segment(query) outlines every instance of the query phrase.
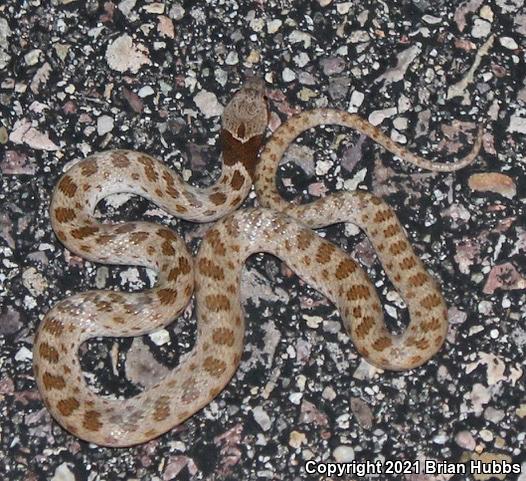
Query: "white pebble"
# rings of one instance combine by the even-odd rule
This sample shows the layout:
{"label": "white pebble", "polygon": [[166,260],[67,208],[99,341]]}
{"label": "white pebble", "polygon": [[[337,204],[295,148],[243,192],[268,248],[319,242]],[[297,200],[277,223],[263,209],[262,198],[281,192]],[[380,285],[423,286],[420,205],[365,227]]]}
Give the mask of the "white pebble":
{"label": "white pebble", "polygon": [[364,30],[356,30],[350,33],[349,40],[352,43],[360,43],[367,42],[370,40],[370,36],[368,32]]}
{"label": "white pebble", "polygon": [[507,130],[510,132],[516,132],[526,134],[526,117],[522,116],[522,115],[526,114],[526,111],[517,110],[511,115],[509,125]]}
{"label": "white pebble", "polygon": [[225,60],[225,63],[228,65],[234,65],[238,64],[239,60],[239,58],[237,52],[233,51],[231,51],[227,56]]}
{"label": "white pebble", "polygon": [[474,450],[476,446],[476,442],[472,435],[469,431],[462,431],[458,433],[457,433],[455,437],[455,441],[457,445],[461,447],[470,451]]}
{"label": "white pebble", "polygon": [[408,125],[408,119],[405,117],[396,117],[393,121],[393,123],[394,127],[398,130],[403,130],[407,129]]}
{"label": "white pebble", "polygon": [[138,96],[142,98],[152,95],[155,93],[152,87],[148,86],[143,86],[138,92]]}
{"label": "white pebble", "polygon": [[156,14],[160,14],[164,13],[165,6],[164,3],[156,2],[157,3],[152,3],[143,7],[143,10],[148,11],[146,12]]}
{"label": "white pebble", "polygon": [[407,142],[407,137],[401,133],[396,130],[397,129],[392,129],[390,135],[391,139],[396,142],[400,144],[406,144]]}
{"label": "white pebble", "polygon": [[331,401],[335,399],[337,395],[333,388],[329,386],[325,387],[322,393],[322,397],[327,400]]}
{"label": "white pebble", "polygon": [[212,93],[205,90],[203,90],[198,93],[194,96],[194,101],[196,105],[205,116],[207,118],[221,115],[223,111],[223,107],[219,103],[215,94]]}
{"label": "white pebble", "polygon": [[433,25],[437,24],[441,22],[441,18],[426,14],[422,18],[423,21],[431,25]]}
{"label": "white pebble", "polygon": [[355,458],[355,454],[354,449],[350,446],[341,445],[334,450],[333,455],[334,459],[339,463],[344,463],[353,461]]}
{"label": "white pebble", "polygon": [[326,175],[330,170],[333,165],[333,162],[329,160],[319,160],[316,164],[316,168],[315,170],[317,175],[322,176]]}
{"label": "white pebble", "polygon": [[484,38],[488,36],[491,30],[491,23],[488,22],[484,20],[478,18],[476,19],[475,19],[473,28],[471,32],[472,36],[475,38]]}
{"label": "white pebble", "polygon": [[433,442],[436,444],[440,444],[442,445],[446,443],[449,439],[449,437],[444,433],[439,433],[433,437]]}
{"label": "white pebble", "polygon": [[480,17],[491,22],[493,22],[494,16],[493,12],[490,6],[486,5],[484,5],[481,9],[479,13]]}
{"label": "white pebble", "polygon": [[152,342],[158,346],[161,346],[170,342],[170,336],[169,332],[165,329],[161,329],[149,334],[149,338],[150,338]]}
{"label": "white pebble", "polygon": [[24,346],[25,347],[20,348],[18,352],[15,355],[15,360],[18,361],[31,361],[33,357],[32,355],[32,351],[28,349]]}
{"label": "white pebble", "polygon": [[133,73],[137,73],[141,66],[146,64],[151,64],[151,61],[148,56],[148,51],[145,46],[139,43],[135,44],[132,39],[128,34],[123,34],[112,42],[107,48],[105,56],[109,66],[112,69],[120,72],[124,72],[128,70]]}
{"label": "white pebble", "polygon": [[123,0],[118,4],[118,8],[124,15],[128,17],[132,11],[135,6],[136,2],[136,0]]}
{"label": "white pebble", "polygon": [[519,48],[519,46],[515,40],[513,38],[509,37],[500,37],[499,40],[500,44],[504,47],[510,50],[515,50]]}
{"label": "white pebble", "polygon": [[24,59],[26,65],[31,66],[37,64],[39,61],[40,55],[42,51],[39,49],[34,49],[25,54]]}
{"label": "white pebble", "polygon": [[71,470],[70,469],[67,463],[62,463],[62,464],[58,466],[52,478],[51,477],[51,481],[75,481],[75,476]]}
{"label": "white pebble", "polygon": [[488,442],[492,441],[494,437],[493,433],[490,431],[486,429],[482,429],[479,433],[480,436],[483,441]]}
{"label": "white pebble", "polygon": [[377,125],[381,124],[385,118],[389,118],[397,113],[397,111],[395,107],[390,107],[392,108],[388,108],[380,110],[376,110],[374,111],[370,114],[368,119],[370,123],[376,126]]}
{"label": "white pebble", "polygon": [[309,48],[311,44],[311,40],[312,36],[307,33],[298,30],[294,30],[289,36],[289,42],[292,43],[296,43],[303,42],[303,46],[306,48]]}
{"label": "white pebble", "polygon": [[289,401],[296,405],[299,405],[303,396],[303,393],[299,392],[294,392],[289,395]]}
{"label": "white pebble", "polygon": [[285,82],[290,82],[296,79],[296,74],[292,70],[287,67],[283,70],[282,75],[282,77]]}
{"label": "white pebble", "polygon": [[357,112],[359,108],[362,104],[364,100],[365,96],[364,93],[360,92],[361,91],[354,90],[351,95],[351,97],[347,111],[351,113]]}
{"label": "white pebble", "polygon": [[112,131],[114,126],[114,121],[112,117],[105,115],[101,115],[97,120],[97,132],[99,136],[105,135],[107,133]]}
{"label": "white pebble", "polygon": [[273,21],[268,22],[267,27],[268,33],[272,34],[278,31],[282,24],[282,21],[278,19],[271,20]]}
{"label": "white pebble", "polygon": [[344,15],[348,13],[352,4],[351,2],[344,2],[336,5],[337,11],[339,14]]}
{"label": "white pebble", "polygon": [[271,420],[269,416],[265,410],[260,406],[258,406],[253,409],[253,413],[254,419],[259,425],[262,429],[264,431],[268,431],[272,425]]}
{"label": "white pebble", "polygon": [[310,60],[309,56],[304,52],[300,52],[300,53],[294,56],[293,59],[297,66],[301,68],[305,66]]}
{"label": "white pebble", "polygon": [[255,18],[250,21],[250,26],[253,31],[258,32],[262,31],[263,28],[265,24],[265,22],[263,18]]}

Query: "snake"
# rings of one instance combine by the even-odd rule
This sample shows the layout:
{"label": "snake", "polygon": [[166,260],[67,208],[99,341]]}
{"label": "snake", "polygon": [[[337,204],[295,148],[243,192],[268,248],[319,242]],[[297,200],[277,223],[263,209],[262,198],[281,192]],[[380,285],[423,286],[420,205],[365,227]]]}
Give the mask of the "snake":
{"label": "snake", "polygon": [[[34,341],[34,376],[44,404],[61,426],[83,440],[107,447],[124,447],[144,443],[174,428],[210,403],[227,386],[239,366],[244,346],[245,318],[240,299],[240,278],[246,259],[254,253],[267,252],[281,259],[302,279],[334,303],[358,353],[378,368],[396,371],[415,368],[429,360],[442,347],[448,330],[447,307],[438,285],[414,251],[393,209],[382,199],[364,190],[337,192],[307,204],[294,205],[281,198],[276,186],[276,170],[285,151],[300,133],[322,124],[340,124],[360,131],[403,160],[420,167],[441,172],[455,170],[474,162],[481,145],[480,131],[469,154],[453,163],[432,162],[411,153],[358,115],[335,109],[323,108],[302,112],[289,118],[264,142],[269,115],[264,82],[256,78],[247,80],[224,108],[220,133],[222,148],[222,170],[217,182],[206,188],[193,187],[161,162],[144,153],[128,150],[112,150],[94,154],[73,164],[58,180],[50,202],[50,220],[57,238],[70,251],[90,261],[109,264],[145,266],[157,272],[155,287],[138,292],[95,290],[77,293],[56,303],[41,320]],[[123,399],[99,395],[87,384],[79,359],[79,347],[90,338],[142,336],[168,325],[185,309],[195,294],[197,329],[195,345],[166,376],[134,396]],[[367,234],[390,281],[406,303],[410,321],[402,334],[393,334],[385,325],[381,301],[366,273],[348,253],[318,235],[313,229],[340,222],[353,222]],[[113,193],[130,193],[145,197],[173,216],[198,223],[211,223],[201,243],[194,259],[183,241],[171,228],[143,221],[119,223],[101,222],[94,214],[99,201]],[[238,209],[254,184],[260,207]]]}

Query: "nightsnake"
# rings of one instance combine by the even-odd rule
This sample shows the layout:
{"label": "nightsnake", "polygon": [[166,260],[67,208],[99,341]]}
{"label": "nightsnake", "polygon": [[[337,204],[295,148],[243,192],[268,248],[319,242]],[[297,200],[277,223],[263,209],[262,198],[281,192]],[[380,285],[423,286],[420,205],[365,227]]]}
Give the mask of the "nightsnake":
{"label": "nightsnake", "polygon": [[[304,280],[335,303],[358,352],[377,367],[395,370],[410,369],[424,363],[441,348],[447,333],[447,309],[439,288],[416,256],[393,210],[381,199],[363,190],[333,194],[308,205],[290,205],[279,196],[274,182],[278,163],[290,143],[304,130],[322,124],[340,124],[357,129],[399,157],[421,167],[441,171],[454,170],[473,162],[481,146],[480,131],[470,154],[453,164],[434,164],[407,151],[359,116],[332,109],[315,109],[292,117],[278,128],[258,155],[267,123],[267,108],[262,81],[249,80],[224,109],[221,135],[223,146],[223,169],[220,178],[211,188],[192,188],[162,163],[143,153],[121,150],[99,153],[77,163],[61,177],[53,194],[50,210],[52,226],[59,240],[72,252],[97,263],[141,265],[155,270],[159,276],[156,287],[142,292],[129,293],[100,290],[75,294],[56,304],[40,323],[34,345],[34,373],[45,405],[63,427],[84,440],[107,446],[128,446],[148,441],[188,419],[220,393],[237,370],[243,349],[244,317],[240,299],[240,275],[246,258],[255,252],[268,252],[280,258]],[[194,346],[177,367],[155,385],[126,400],[101,397],[89,389],[79,363],[79,346],[90,338],[102,336],[141,336],[167,325],[185,308],[195,288],[198,332]],[[387,274],[409,308],[410,322],[403,335],[394,336],[385,328],[381,303],[368,277],[350,256],[310,230],[337,222],[353,222],[363,229],[372,243]],[[95,207],[102,198],[123,191],[144,196],[172,215],[199,223],[220,219],[204,235],[197,257],[193,260],[182,240],[169,228],[141,221],[118,224],[100,223],[94,216]],[[243,201],[254,182],[261,208],[234,211]]]}

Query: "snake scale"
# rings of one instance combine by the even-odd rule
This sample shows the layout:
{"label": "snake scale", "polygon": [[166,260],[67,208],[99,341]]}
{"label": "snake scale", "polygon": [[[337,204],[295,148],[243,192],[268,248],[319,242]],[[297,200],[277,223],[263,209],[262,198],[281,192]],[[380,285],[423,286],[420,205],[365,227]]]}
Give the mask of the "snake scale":
{"label": "snake scale", "polygon": [[[259,154],[268,118],[263,82],[255,79],[246,82],[225,107],[222,122],[223,170],[217,182],[209,188],[194,188],[156,159],[139,152],[119,150],[98,153],[75,164],[59,180],[53,194],[50,209],[52,226],[59,240],[73,252],[93,262],[144,266],[157,271],[158,281],[154,288],[136,293],[96,290],[76,294],[57,303],[45,316],[38,329],[34,346],[34,374],[45,405],[62,426],[81,439],[106,446],[121,447],[146,442],[188,419],[221,392],[236,371],[242,355],[245,324],[240,298],[240,276],[246,258],[255,252],[268,252],[283,260],[300,277],[335,303],[358,352],[374,365],[391,370],[411,369],[422,364],[441,348],[447,333],[447,310],[441,292],[413,250],[393,210],[381,199],[364,191],[340,192],[305,205],[290,205],[277,192],[275,179],[278,163],[286,149],[302,131],[321,124],[338,124],[351,127],[365,134],[402,159],[431,170],[451,171],[473,162],[482,144],[480,131],[470,154],[454,163],[437,164],[410,153],[359,116],[332,109],[314,109],[289,118],[274,133]],[[169,324],[185,308],[195,290],[197,312],[197,333],[194,347],[170,373],[153,386],[128,399],[113,399],[97,395],[88,387],[79,362],[79,346],[91,337],[144,335]],[[353,222],[366,232],[387,274],[409,308],[410,323],[402,335],[394,336],[384,325],[382,305],[368,277],[349,255],[310,230],[338,222]],[[97,203],[109,194],[126,192],[146,197],[172,215],[195,222],[208,222],[220,219],[204,235],[197,257],[193,259],[182,240],[169,228],[142,221],[117,224],[101,223],[93,216]],[[237,210],[254,183],[261,208]]]}

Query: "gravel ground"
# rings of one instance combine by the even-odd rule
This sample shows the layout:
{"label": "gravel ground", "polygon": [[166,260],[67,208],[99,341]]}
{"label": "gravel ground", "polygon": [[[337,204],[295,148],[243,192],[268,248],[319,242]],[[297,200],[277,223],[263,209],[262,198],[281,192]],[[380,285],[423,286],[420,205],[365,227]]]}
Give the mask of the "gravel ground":
{"label": "gravel ground", "polygon": [[[526,261],[525,186],[526,85],[525,80],[526,11],[523,0],[446,0],[274,2],[197,1],[154,3],[145,1],[3,0],[0,4],[0,352],[0,470],[6,480],[260,480],[336,479],[305,472],[306,461],[429,460],[464,462],[476,459],[522,463],[522,473],[496,478],[526,481],[525,440]],[[114,450],[83,443],[59,427],[44,408],[35,385],[31,364],[34,330],[48,309],[62,297],[94,287],[147,288],[153,280],[144,268],[98,266],[71,255],[56,239],[49,224],[48,206],[53,186],[70,161],[107,148],[131,148],[159,157],[195,185],[211,184],[220,170],[217,140],[221,109],[250,72],[265,78],[270,100],[272,130],[290,114],[317,106],[332,106],[359,113],[412,150],[430,158],[449,160],[468,151],[478,124],[486,125],[483,149],[475,164],[455,174],[432,174],[401,163],[371,141],[342,128],[320,128],[304,136],[288,151],[277,181],[285,198],[302,202],[339,189],[366,188],[384,197],[396,209],[419,255],[441,283],[449,308],[451,327],[445,348],[423,367],[404,373],[380,372],[360,359],[342,329],[336,308],[270,256],[258,255],[249,261],[242,281],[249,326],[242,366],[228,387],[207,407],[171,432],[140,447]],[[89,342],[82,353],[87,378],[99,392],[129,395],[171,366],[192,347],[195,322],[190,309],[173,327],[139,339],[113,339]],[[406,323],[404,307],[385,277],[367,240],[350,225],[327,228],[324,235],[348,249],[369,270],[384,300],[388,323],[396,330]],[[99,211],[110,219],[144,218],[175,227],[195,249],[207,227],[177,221],[141,199],[120,195],[104,201]],[[413,481],[489,479],[482,475],[412,474],[377,477]],[[348,473],[337,480],[365,479]]]}

